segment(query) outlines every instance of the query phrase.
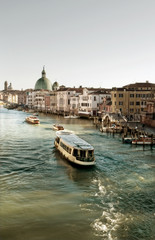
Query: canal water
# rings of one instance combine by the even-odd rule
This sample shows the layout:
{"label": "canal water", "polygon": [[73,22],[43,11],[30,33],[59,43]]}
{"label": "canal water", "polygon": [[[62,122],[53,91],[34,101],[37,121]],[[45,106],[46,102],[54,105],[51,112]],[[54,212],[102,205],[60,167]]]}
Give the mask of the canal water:
{"label": "canal water", "polygon": [[[123,144],[120,135],[113,136],[102,133],[94,126],[92,121],[81,119],[67,119],[57,116],[40,114],[39,117],[41,124],[37,126],[29,124],[24,121],[28,113],[0,108],[0,239],[5,240],[104,240],[155,240],[155,148],[127,145]],[[62,124],[66,129],[74,131],[79,136],[94,146],[95,150],[96,166],[92,168],[84,169],[72,166],[55,150],[54,143],[55,133],[51,128],[54,123]]]}

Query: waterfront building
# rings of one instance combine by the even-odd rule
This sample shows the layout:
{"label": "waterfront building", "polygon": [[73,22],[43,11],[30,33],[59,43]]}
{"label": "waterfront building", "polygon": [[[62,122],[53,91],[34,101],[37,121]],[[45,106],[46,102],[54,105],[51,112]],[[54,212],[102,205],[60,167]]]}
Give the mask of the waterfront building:
{"label": "waterfront building", "polygon": [[[82,87],[81,89],[79,88],[62,88],[57,91],[57,111],[59,114],[68,115],[71,113],[71,102],[71,98],[77,96],[77,93],[80,93],[82,91]],[[74,104],[74,103],[73,103],[72,110],[74,109],[75,112]],[[73,102],[73,99],[72,101]]]}
{"label": "waterfront building", "polygon": [[99,111],[99,107],[102,102],[103,102],[105,98],[107,98],[111,97],[110,91],[109,90],[101,89],[94,89],[84,88],[83,90],[83,94],[79,95],[79,115],[82,116],[97,116]]}
{"label": "waterfront building", "polygon": [[57,111],[57,91],[54,91],[50,92],[49,96],[50,94],[50,111],[51,113],[55,113],[56,115]]}
{"label": "waterfront building", "polygon": [[152,127],[155,127],[155,99],[149,101],[147,101],[146,106],[146,111],[142,114],[141,118],[141,122],[144,124],[148,125]]}
{"label": "waterfront building", "polygon": [[15,92],[3,92],[3,101],[8,103],[17,104],[18,104],[18,94]]}
{"label": "waterfront building", "polygon": [[[35,91],[34,94],[34,109],[37,109],[39,111],[44,111],[46,110],[45,97],[49,95],[49,91],[47,90],[48,91],[42,90],[38,91]],[[46,97],[46,101],[48,104],[48,101]]]}
{"label": "waterfront building", "polygon": [[76,88],[74,93],[72,97],[71,95],[70,102],[70,114],[73,115],[78,115],[79,111],[79,97],[82,93],[83,92],[83,88],[81,87],[77,88]]}
{"label": "waterfront building", "polygon": [[70,98],[70,114],[73,115],[78,115],[79,103],[79,93],[76,93],[75,95]]}
{"label": "waterfront building", "polygon": [[154,84],[147,81],[144,83],[140,83],[130,84],[125,86],[121,88],[112,88],[111,94],[112,102],[112,112],[119,113],[123,114],[123,115],[127,116],[128,119],[133,120],[140,120],[140,116],[144,111],[145,113],[146,106],[146,102],[155,98],[155,84]]}
{"label": "waterfront building", "polygon": [[112,104],[111,97],[104,97],[103,100],[99,105],[99,111],[100,115],[103,115],[105,113],[111,113],[112,111]]}
{"label": "waterfront building", "polygon": [[18,93],[18,104],[21,105],[26,105],[26,89],[25,91],[21,90],[22,91],[18,91],[17,95]]}
{"label": "waterfront building", "polygon": [[32,89],[27,89],[26,91],[25,89],[26,95],[26,105],[29,106],[27,107],[31,109],[34,108],[35,93],[36,92]]}

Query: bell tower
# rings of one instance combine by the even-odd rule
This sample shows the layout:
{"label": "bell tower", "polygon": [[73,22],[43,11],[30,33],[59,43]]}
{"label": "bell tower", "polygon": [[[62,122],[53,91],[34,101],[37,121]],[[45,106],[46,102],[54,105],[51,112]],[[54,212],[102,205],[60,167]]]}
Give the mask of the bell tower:
{"label": "bell tower", "polygon": [[4,90],[7,91],[8,89],[8,82],[6,80],[4,83]]}

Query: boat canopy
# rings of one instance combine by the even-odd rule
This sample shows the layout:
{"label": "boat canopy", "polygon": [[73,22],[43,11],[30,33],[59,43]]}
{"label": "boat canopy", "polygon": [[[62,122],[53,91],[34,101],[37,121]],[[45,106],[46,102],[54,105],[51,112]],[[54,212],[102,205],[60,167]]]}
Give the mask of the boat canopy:
{"label": "boat canopy", "polygon": [[57,131],[56,133],[57,137],[61,138],[63,141],[63,142],[72,147],[83,150],[92,150],[94,149],[93,146],[92,146],[84,140],[79,137],[71,132],[65,131]]}

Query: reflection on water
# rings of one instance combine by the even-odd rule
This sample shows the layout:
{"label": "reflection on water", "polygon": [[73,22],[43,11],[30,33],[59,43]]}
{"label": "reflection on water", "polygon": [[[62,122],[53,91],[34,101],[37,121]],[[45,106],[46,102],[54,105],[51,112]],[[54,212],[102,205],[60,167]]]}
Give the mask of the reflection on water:
{"label": "reflection on water", "polygon": [[[19,240],[23,239],[36,240],[49,240],[53,239],[64,240],[88,239],[93,240],[153,240],[155,235],[154,225],[155,195],[154,187],[155,161],[155,149],[138,147],[127,145],[123,145],[119,135],[113,136],[101,133],[94,127],[91,121],[80,119],[64,119],[63,117],[40,114],[39,116],[41,124],[37,127],[23,122],[28,113],[14,111],[10,111],[1,108],[0,111],[0,239],[5,240]],[[94,146],[95,150],[96,166],[92,168],[85,169],[76,167],[71,165],[55,150],[54,145],[55,132],[51,128],[54,123],[62,124],[65,128],[73,131]]]}

